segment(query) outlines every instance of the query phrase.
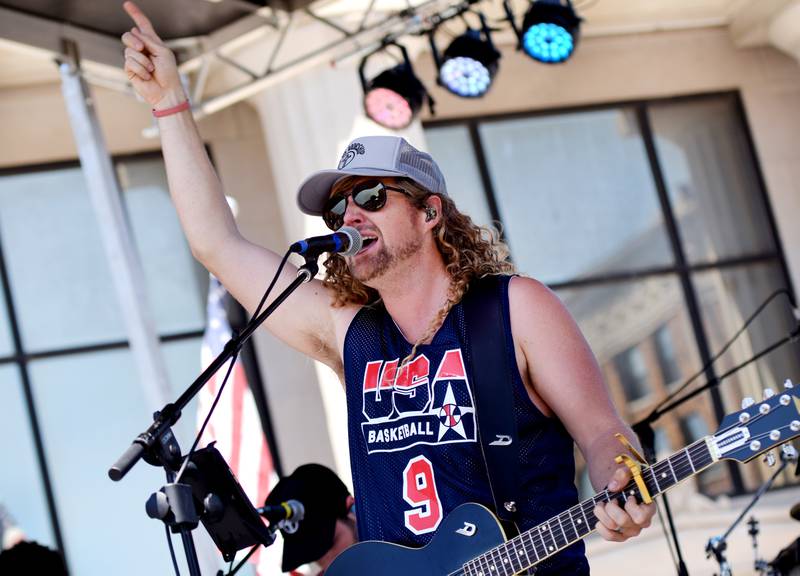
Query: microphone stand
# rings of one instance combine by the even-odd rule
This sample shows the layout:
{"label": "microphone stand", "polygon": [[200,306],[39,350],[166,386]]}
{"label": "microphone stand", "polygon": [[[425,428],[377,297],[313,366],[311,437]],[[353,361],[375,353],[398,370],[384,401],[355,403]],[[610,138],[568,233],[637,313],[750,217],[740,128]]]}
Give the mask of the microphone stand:
{"label": "microphone stand", "polygon": [[[633,425],[632,429],[641,442],[644,454],[649,462],[656,462],[655,443],[655,435],[648,418]],[[688,571],[681,550],[675,525],[666,492],[661,494],[661,500],[663,504],[672,539],[677,557],[678,576],[688,576]]]}
{"label": "microphone stand", "polygon": [[[141,458],[153,466],[162,467],[166,470],[168,484],[151,496],[153,512],[175,531],[181,534],[190,574],[194,576],[200,576],[199,564],[191,533],[200,520],[194,506],[190,485],[173,483],[182,459],[180,449],[171,429],[181,416],[181,412],[192,399],[225,363],[235,355],[258,327],[301,285],[308,282],[315,277],[319,269],[316,256],[305,256],[305,264],[298,269],[296,278],[273,301],[260,315],[252,319],[246,327],[227,342],[222,351],[174,403],[168,403],[159,411],[155,412],[152,424],[134,439],[131,445],[108,470],[109,477],[114,481],[120,481]],[[165,495],[156,498],[160,492]]]}
{"label": "microphone stand", "polygon": [[[754,355],[721,375],[708,381],[702,386],[688,394],[679,398],[660,408],[655,409],[647,416],[639,422],[634,424],[632,428],[640,439],[644,448],[650,452],[649,456],[654,453],[654,435],[651,424],[663,415],[705,391],[719,385],[724,379],[787,343],[796,341],[800,336],[800,323],[789,334]],[[678,558],[678,576],[688,576],[688,571],[681,551],[676,529],[667,498],[666,494],[661,495],[663,501],[672,538]],[[798,463],[798,471],[800,471],[800,463]]]}
{"label": "microphone stand", "polygon": [[[788,449],[781,450],[781,459],[782,463],[769,479],[763,483],[744,510],[738,516],[722,536],[712,537],[708,542],[706,548],[707,557],[714,555],[720,566],[720,576],[730,576],[731,569],[723,553],[727,546],[727,539],[730,534],[757,502],[760,498],[772,485],[775,480],[785,469],[789,463],[797,460],[797,453],[791,445],[787,444]],[[754,549],[756,549],[755,536],[754,531],[757,535],[757,528],[752,525],[750,532],[753,537],[754,543]],[[756,558],[756,565],[758,565],[758,558]],[[770,457],[774,456],[770,453]],[[774,457],[772,461],[774,464]]]}
{"label": "microphone stand", "polygon": [[765,575],[769,576],[773,574],[768,562],[765,559],[759,558],[758,543],[759,524],[757,520],[753,515],[748,522],[748,533],[751,537],[752,541],[754,560],[754,568],[758,574],[763,576]]}

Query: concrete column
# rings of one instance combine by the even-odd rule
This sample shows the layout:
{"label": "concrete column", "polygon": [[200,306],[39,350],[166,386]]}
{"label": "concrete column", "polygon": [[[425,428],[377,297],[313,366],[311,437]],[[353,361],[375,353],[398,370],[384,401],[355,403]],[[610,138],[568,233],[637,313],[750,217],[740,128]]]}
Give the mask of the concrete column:
{"label": "concrete column", "polygon": [[768,34],[770,42],[777,48],[790,55],[800,64],[800,0],[795,0],[774,16],[769,25]]}
{"label": "concrete column", "polygon": [[88,87],[81,77],[76,58],[75,62],[61,64],[62,89],[79,156],[99,225],[133,354],[147,402],[151,410],[159,409],[172,399],[166,370],[153,317],[146,293],[143,270],[134,243],[110,156],[106,147]]}

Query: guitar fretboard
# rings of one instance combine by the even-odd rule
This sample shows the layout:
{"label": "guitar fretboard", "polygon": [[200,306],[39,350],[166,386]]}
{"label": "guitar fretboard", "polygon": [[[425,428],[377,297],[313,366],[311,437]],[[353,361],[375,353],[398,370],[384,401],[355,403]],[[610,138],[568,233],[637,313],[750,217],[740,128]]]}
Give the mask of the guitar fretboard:
{"label": "guitar fretboard", "polygon": [[[511,576],[523,571],[553,555],[590,534],[598,521],[593,512],[597,504],[616,500],[622,506],[631,498],[641,501],[641,494],[635,482],[631,481],[622,492],[611,492],[605,490],[473,559],[462,566],[462,573],[466,576]],[[642,469],[642,476],[650,496],[657,496],[683,480],[692,476],[713,464],[715,460],[708,447],[707,439],[703,438],[656,464]]]}

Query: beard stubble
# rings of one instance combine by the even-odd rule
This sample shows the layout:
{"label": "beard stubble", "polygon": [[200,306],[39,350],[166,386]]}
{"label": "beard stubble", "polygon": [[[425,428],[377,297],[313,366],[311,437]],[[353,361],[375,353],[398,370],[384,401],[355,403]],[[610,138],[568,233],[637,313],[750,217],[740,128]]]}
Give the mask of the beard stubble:
{"label": "beard stubble", "polygon": [[365,284],[384,275],[389,271],[397,264],[409,259],[418,253],[422,245],[422,238],[412,238],[392,251],[384,243],[377,253],[371,256],[369,260],[361,262],[357,268],[351,263],[350,267],[351,273],[357,280]]}

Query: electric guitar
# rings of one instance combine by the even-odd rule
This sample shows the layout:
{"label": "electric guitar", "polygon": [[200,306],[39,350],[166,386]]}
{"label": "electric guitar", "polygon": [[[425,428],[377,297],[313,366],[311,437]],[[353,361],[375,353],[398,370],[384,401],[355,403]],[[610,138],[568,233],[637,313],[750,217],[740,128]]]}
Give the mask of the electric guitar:
{"label": "electric guitar", "polygon": [[[423,548],[412,548],[376,541],[366,541],[352,546],[339,555],[326,571],[325,576],[358,576],[364,574],[379,574],[387,576],[511,576],[532,567],[593,532],[598,519],[592,514],[595,505],[615,499],[621,506],[631,497],[643,501],[642,485],[651,497],[659,495],[678,483],[699,473],[721,459],[730,459],[745,463],[776,446],[800,436],[800,391],[787,380],[784,389],[779,395],[768,389],[762,402],[745,401],[741,411],[727,415],[715,434],[701,439],[655,464],[642,466],[638,483],[634,479],[620,492],[603,491],[507,541],[496,516],[482,505],[471,503],[460,505],[445,518],[431,541]],[[792,448],[787,446],[783,449],[788,453]]]}

